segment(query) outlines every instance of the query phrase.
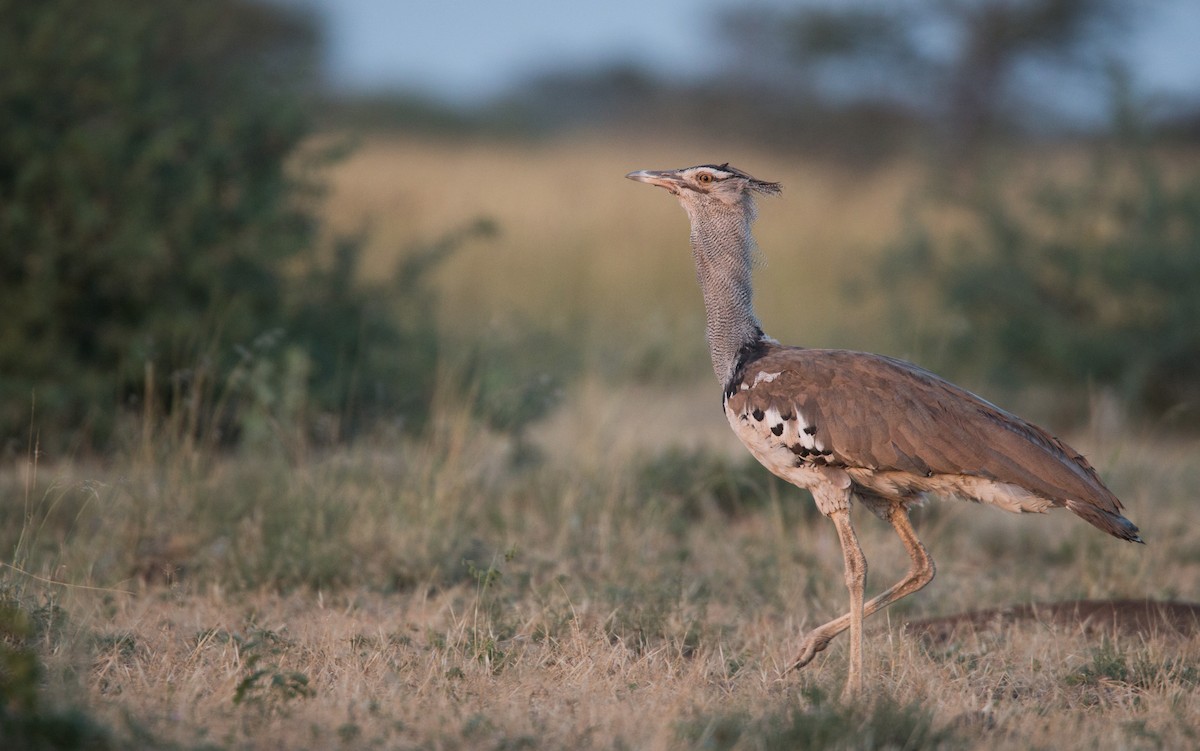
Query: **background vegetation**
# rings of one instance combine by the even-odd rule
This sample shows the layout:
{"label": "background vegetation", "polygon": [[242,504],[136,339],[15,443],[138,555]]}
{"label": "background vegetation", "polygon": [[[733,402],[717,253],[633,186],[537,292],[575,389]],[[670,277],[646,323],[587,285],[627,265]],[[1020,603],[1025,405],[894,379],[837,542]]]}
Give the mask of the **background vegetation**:
{"label": "background vegetation", "polygon": [[224,0],[212,3],[5,3],[1,64],[10,72],[0,84],[0,315],[6,321],[0,341],[0,431],[9,454],[31,427],[58,445],[67,435],[76,447],[110,448],[121,413],[175,416],[182,430],[226,444],[266,417],[300,422],[326,440],[344,438],[360,429],[367,414],[416,429],[424,422],[438,358],[428,274],[464,241],[495,231],[489,223],[468,216],[436,242],[415,248],[394,273],[365,284],[357,277],[361,242],[354,234],[322,239],[317,212],[324,182],[321,171],[340,150],[338,143],[315,148],[312,112],[318,36],[312,18],[279,7]]}
{"label": "background vegetation", "polygon": [[1181,169],[1133,139],[1094,149],[1071,176],[1038,174],[1019,195],[1004,189],[1008,171],[1000,170],[986,183],[965,194],[931,193],[924,208],[959,212],[963,226],[944,235],[917,217],[901,241],[892,246],[881,269],[886,278],[902,283],[890,289],[898,311],[918,289],[939,304],[924,333],[927,350],[939,352],[942,366],[969,377],[1012,386],[1036,384],[1067,391],[1074,384],[1085,384],[1146,416],[1166,419],[1161,424],[1194,431],[1200,420],[1200,305],[1194,291],[1200,289],[1200,202],[1200,190],[1190,158]]}
{"label": "background vegetation", "polygon": [[[243,3],[0,3],[0,331],[0,740],[26,748],[732,748],[1193,747],[1200,655],[1195,629],[1116,628],[1045,619],[924,640],[901,630],[903,621],[1009,604],[1084,598],[1197,599],[1200,571],[1191,507],[1200,472],[1196,439],[1200,209],[1186,108],[1155,112],[1126,87],[1104,52],[1128,7],[1114,2],[924,3],[917,14],[811,11],[721,19],[724,42],[760,53],[713,80],[678,88],[632,68],[546,78],[475,112],[399,98],[353,100],[322,89],[312,71],[321,45],[313,20],[284,6]],[[759,315],[784,342],[874,350],[917,359],[1064,432],[1102,471],[1152,545],[1125,547],[1064,515],[1023,519],[961,504],[931,504],[916,524],[941,567],[933,588],[870,624],[866,702],[834,702],[846,668],[840,642],[799,676],[782,672],[802,632],[840,611],[844,598],[837,540],[803,494],[770,478],[736,446],[716,405],[682,213],[669,198],[620,180],[631,169],[704,163],[718,157],[786,185],[785,198],[764,203],[756,232],[768,260],[757,281]],[[1113,83],[1112,117],[1084,134],[1039,127],[1040,104],[1022,84],[1031,69]],[[885,526],[862,522],[874,591],[900,576],[908,561]],[[914,28],[930,20],[959,29],[958,54],[928,56]]]}

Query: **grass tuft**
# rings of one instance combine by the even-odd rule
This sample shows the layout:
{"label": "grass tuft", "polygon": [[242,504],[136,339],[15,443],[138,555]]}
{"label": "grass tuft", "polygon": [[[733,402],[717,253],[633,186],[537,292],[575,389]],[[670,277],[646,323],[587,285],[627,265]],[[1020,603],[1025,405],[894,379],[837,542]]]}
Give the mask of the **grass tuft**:
{"label": "grass tuft", "polygon": [[804,691],[802,706],[791,705],[773,708],[770,712],[757,717],[745,711],[722,713],[709,717],[698,716],[680,725],[679,736],[687,747],[714,751],[811,749],[817,751],[872,749],[891,749],[902,750],[967,748],[972,744],[952,729],[934,727],[934,712],[915,703],[901,704],[884,695],[864,704],[842,704],[829,701],[819,689]]}

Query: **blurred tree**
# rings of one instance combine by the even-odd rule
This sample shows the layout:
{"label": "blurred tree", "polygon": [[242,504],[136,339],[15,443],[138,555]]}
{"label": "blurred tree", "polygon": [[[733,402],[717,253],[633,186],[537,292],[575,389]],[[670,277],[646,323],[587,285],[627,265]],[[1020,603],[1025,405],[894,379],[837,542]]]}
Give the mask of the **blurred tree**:
{"label": "blurred tree", "polygon": [[298,94],[314,58],[316,37],[311,23],[294,13],[234,0],[82,3],[65,0],[0,0],[0,154],[0,373],[0,423],[6,436],[28,419],[32,392],[40,413],[71,425],[102,422],[142,379],[146,362],[158,363],[161,376],[194,367],[217,341],[248,341],[281,319],[281,263],[311,247],[315,225],[301,202],[316,186],[285,168],[309,131]]}
{"label": "blurred tree", "polygon": [[1035,95],[1049,96],[1048,86],[1034,86],[1038,77],[1073,75],[1099,81],[1116,54],[1114,33],[1128,16],[1128,4],[1119,0],[931,0],[901,6],[857,3],[785,11],[760,8],[734,10],[722,18],[723,36],[733,45],[743,77],[766,82],[782,92],[801,92],[825,106],[875,102],[880,107],[912,110],[951,135],[961,152],[970,152],[988,138],[1014,126],[1029,125],[1048,107]]}
{"label": "blurred tree", "polygon": [[[314,210],[322,188],[317,170],[333,156],[308,146],[319,39],[312,19],[292,6],[237,0],[115,0],[103,2],[0,0],[0,281],[0,445],[24,445],[34,408],[37,423],[61,435],[82,427],[85,441],[103,445],[121,408],[140,404],[188,413],[178,424],[185,433],[240,433],[248,416],[260,427],[280,418],[302,419],[306,409],[336,416],[332,435],[343,435],[347,426],[386,416],[415,428],[427,413],[436,354],[427,272],[435,263],[402,269],[392,284],[355,285],[358,243],[342,241],[331,264],[320,246]],[[437,259],[478,231],[451,238]]]}
{"label": "blurred tree", "polygon": [[1120,28],[1128,7],[1117,0],[941,0],[947,19],[957,30],[961,42],[946,75],[947,101],[952,132],[962,149],[971,151],[1000,128],[1015,123],[1029,125],[1028,121],[1012,114],[1031,106],[1025,90],[1028,83],[1020,74],[1044,75],[1046,71],[1057,69],[1091,77],[1093,81],[1102,80],[1114,60],[1114,31]]}

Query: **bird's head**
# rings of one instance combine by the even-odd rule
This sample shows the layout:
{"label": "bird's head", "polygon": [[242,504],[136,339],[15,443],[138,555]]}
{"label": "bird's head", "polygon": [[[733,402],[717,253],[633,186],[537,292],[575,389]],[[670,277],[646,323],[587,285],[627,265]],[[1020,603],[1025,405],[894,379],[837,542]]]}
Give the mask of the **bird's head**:
{"label": "bird's head", "polygon": [[777,195],[781,193],[781,184],[759,180],[725,163],[721,165],[704,165],[675,170],[656,171],[650,170],[635,171],[625,175],[629,179],[661,187],[675,195],[691,214],[694,209],[706,206],[731,209],[744,207],[752,212],[753,208],[752,194]]}

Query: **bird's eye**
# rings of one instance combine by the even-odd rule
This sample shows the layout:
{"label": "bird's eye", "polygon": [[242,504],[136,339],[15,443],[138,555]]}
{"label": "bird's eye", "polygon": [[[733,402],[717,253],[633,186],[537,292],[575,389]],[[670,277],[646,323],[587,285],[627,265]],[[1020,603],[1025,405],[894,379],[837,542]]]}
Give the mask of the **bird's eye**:
{"label": "bird's eye", "polygon": [[699,183],[706,184],[711,183],[714,179],[712,173],[702,172],[698,173],[696,178]]}

